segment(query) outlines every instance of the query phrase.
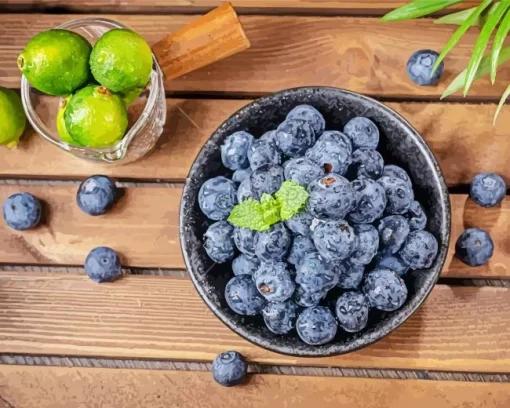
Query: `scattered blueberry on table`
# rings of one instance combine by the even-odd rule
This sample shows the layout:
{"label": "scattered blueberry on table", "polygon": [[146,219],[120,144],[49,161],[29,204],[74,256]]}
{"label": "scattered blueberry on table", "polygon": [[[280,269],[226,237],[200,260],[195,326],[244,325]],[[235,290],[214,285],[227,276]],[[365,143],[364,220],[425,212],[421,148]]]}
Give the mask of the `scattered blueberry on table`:
{"label": "scattered blueberry on table", "polygon": [[480,266],[486,264],[493,255],[494,249],[494,245],[489,233],[482,229],[476,228],[468,228],[459,237],[455,246],[456,255],[461,261],[470,266]]}
{"label": "scattered blueberry on table", "polygon": [[113,281],[122,275],[120,260],[118,254],[113,249],[106,247],[97,247],[90,252],[86,258],[84,266],[86,274],[94,281],[100,283]]}
{"label": "scattered blueberry on table", "polygon": [[42,207],[40,201],[30,193],[23,192],[21,193],[17,193],[8,197],[3,204],[3,216],[5,221],[10,228],[21,231],[32,229],[38,226],[40,222],[42,213]]}
{"label": "scattered blueberry on table", "polygon": [[432,50],[419,50],[412,54],[407,63],[407,74],[412,81],[418,85],[425,86],[435,85],[440,79],[444,70],[444,62],[442,61],[433,73],[433,68],[440,54]]}
{"label": "scattered blueberry on table", "polygon": [[483,207],[493,207],[501,203],[506,194],[506,185],[502,177],[494,173],[480,173],[475,176],[471,184],[470,191],[470,197],[479,205]]}
{"label": "scattered blueberry on table", "polygon": [[118,192],[114,181],[107,176],[99,175],[95,175],[88,178],[81,183],[78,189],[76,200],[80,209],[89,215],[96,216],[105,214],[114,204],[118,196]]}
{"label": "scattered blueberry on table", "polygon": [[248,366],[245,358],[239,353],[235,351],[227,351],[218,355],[214,360],[212,364],[212,374],[215,381],[222,386],[229,387],[241,384],[246,379]]}

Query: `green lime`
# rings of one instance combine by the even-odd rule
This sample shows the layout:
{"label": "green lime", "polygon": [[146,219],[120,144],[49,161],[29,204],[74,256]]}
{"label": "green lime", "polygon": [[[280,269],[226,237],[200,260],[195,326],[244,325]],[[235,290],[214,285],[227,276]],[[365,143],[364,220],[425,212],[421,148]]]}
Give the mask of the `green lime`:
{"label": "green lime", "polygon": [[80,145],[76,141],[72,139],[72,138],[68,132],[65,124],[64,115],[67,106],[72,96],[72,94],[61,101],[57,115],[56,124],[59,135],[62,140],[67,143],[73,145]]}
{"label": "green lime", "polygon": [[17,144],[26,126],[26,119],[21,100],[18,94],[11,90],[0,87],[0,145],[5,145],[8,147],[12,147]]}
{"label": "green lime", "polygon": [[145,87],[149,80],[152,68],[152,53],[150,48],[144,39],[138,33],[125,29],[114,29],[105,33],[95,44],[90,56],[90,68],[95,79],[103,86],[115,92],[120,92],[135,88],[141,88]]}
{"label": "green lime", "polygon": [[118,92],[117,95],[123,100],[126,105],[129,105],[135,101],[139,96],[142,92],[144,88],[134,88],[129,90]]}
{"label": "green lime", "polygon": [[72,139],[81,145],[96,148],[112,146],[123,137],[128,125],[128,119],[126,107],[121,98],[102,86],[93,85],[89,85],[74,94],[65,109],[64,115],[65,127]]}
{"label": "green lime", "polygon": [[54,29],[42,32],[31,39],[17,59],[17,63],[20,70],[35,88],[50,95],[68,95],[83,85],[90,79],[90,71],[88,63],[92,46],[87,40],[78,34],[70,31]]}

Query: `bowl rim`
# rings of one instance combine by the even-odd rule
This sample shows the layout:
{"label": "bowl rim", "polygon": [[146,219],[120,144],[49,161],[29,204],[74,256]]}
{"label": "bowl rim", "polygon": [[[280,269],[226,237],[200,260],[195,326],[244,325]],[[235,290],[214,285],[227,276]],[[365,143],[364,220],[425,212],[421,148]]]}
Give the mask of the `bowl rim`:
{"label": "bowl rim", "polygon": [[[447,185],[440,166],[433,152],[418,131],[403,117],[392,109],[381,102],[371,97],[341,88],[326,86],[303,86],[281,90],[255,99],[238,109],[222,122],[210,136],[196,155],[188,173],[181,197],[179,211],[179,227],[180,245],[186,268],[196,290],[206,305],[219,320],[231,330],[249,342],[266,350],[288,356],[312,358],[330,357],[350,353],[374,344],[392,333],[411,317],[426,300],[437,283],[445,263],[451,237],[451,203]],[[322,91],[333,91],[359,99],[372,104],[404,125],[428,163],[434,170],[435,181],[439,186],[441,202],[444,209],[441,237],[443,242],[440,246],[438,256],[433,267],[427,269],[434,269],[435,277],[420,299],[413,302],[406,314],[394,316],[384,327],[379,329],[380,334],[369,340],[359,337],[354,343],[360,343],[360,339],[364,339],[363,343],[352,346],[346,346],[341,350],[336,350],[330,346],[327,351],[316,352],[301,349],[297,352],[290,352],[287,348],[258,342],[250,332],[243,326],[234,324],[211,300],[195,275],[187,251],[187,245],[184,235],[184,216],[191,176],[197,169],[197,160],[205,150],[208,143],[220,129],[253,104],[268,102],[294,92],[303,91]],[[336,344],[332,342],[323,346]],[[315,350],[323,350],[319,348]]]}

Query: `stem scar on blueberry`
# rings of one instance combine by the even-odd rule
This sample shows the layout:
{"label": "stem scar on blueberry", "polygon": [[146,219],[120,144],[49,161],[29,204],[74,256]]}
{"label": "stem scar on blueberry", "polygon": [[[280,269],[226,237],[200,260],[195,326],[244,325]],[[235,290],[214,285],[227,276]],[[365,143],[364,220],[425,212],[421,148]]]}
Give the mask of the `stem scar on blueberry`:
{"label": "stem scar on blueberry", "polygon": [[328,163],[325,163],[323,166],[324,169],[326,173],[331,173],[333,168],[332,164]]}
{"label": "stem scar on blueberry", "polygon": [[335,178],[331,177],[329,177],[323,180],[325,181],[323,182],[326,187],[327,187],[335,182]]}
{"label": "stem scar on blueberry", "polygon": [[259,286],[260,291],[262,291],[264,293],[270,293],[271,291],[271,289],[264,283]]}

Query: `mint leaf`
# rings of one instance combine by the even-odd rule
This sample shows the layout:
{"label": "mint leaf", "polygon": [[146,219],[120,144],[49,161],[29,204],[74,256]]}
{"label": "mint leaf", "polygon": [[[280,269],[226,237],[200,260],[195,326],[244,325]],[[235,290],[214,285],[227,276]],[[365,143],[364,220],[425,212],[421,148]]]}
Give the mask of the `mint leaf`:
{"label": "mint leaf", "polygon": [[280,205],[280,216],[282,220],[286,220],[292,217],[300,211],[305,205],[309,197],[309,195],[305,188],[295,182],[289,181],[285,181],[281,186],[279,190],[275,195],[277,200]]}
{"label": "mint leaf", "polygon": [[263,218],[267,224],[272,225],[281,221],[280,214],[280,205],[278,201],[269,194],[264,193],[261,199],[261,203]]}
{"label": "mint leaf", "polygon": [[264,218],[264,213],[262,204],[253,199],[248,199],[234,207],[227,221],[234,225],[242,228],[246,228],[257,231],[264,231],[269,229],[271,224],[267,223]]}

